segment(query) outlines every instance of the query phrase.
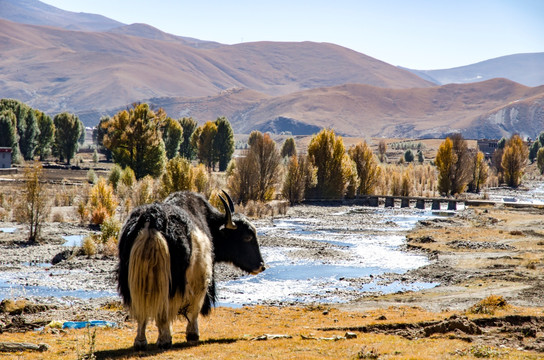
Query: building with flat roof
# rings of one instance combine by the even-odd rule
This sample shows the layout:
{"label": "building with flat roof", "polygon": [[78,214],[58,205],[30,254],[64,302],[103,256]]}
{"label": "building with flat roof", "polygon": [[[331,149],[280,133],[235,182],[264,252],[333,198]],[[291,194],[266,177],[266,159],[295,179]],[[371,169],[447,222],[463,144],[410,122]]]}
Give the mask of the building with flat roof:
{"label": "building with flat roof", "polygon": [[12,149],[8,147],[0,147],[0,169],[5,168],[11,168],[12,160]]}

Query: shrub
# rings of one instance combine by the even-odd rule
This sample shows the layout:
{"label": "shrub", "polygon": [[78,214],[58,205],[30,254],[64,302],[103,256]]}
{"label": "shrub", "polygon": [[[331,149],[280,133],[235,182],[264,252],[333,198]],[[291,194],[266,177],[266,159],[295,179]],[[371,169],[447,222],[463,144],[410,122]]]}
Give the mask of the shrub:
{"label": "shrub", "polygon": [[55,212],[52,217],[52,221],[55,222],[61,223],[65,222],[64,214],[61,212]]}
{"label": "shrub", "polygon": [[487,314],[492,315],[499,309],[505,309],[508,305],[507,301],[501,296],[497,295],[490,295],[476,304],[469,308],[468,312],[474,314]]}
{"label": "shrub", "polygon": [[89,257],[95,255],[97,252],[97,246],[95,241],[92,236],[88,236],[84,238],[82,243],[82,247],[81,247],[84,254],[85,255]]}
{"label": "shrub", "polygon": [[197,192],[207,195],[208,191],[209,181],[210,183],[209,175],[207,170],[204,164],[199,164],[197,167],[193,168],[193,174],[194,186]]}
{"label": "shrub", "polygon": [[131,198],[132,200],[132,205],[135,207],[151,203],[156,199],[155,183],[154,179],[150,176],[145,176],[144,178],[137,182],[133,190]]}
{"label": "shrub", "polygon": [[118,184],[120,180],[123,171],[122,170],[120,166],[116,164],[114,164],[111,169],[108,176],[108,183],[112,186],[114,190],[117,190]]}
{"label": "shrub", "polygon": [[124,185],[130,188],[133,186],[136,181],[136,177],[134,171],[129,167],[125,167],[122,172],[119,181]]}
{"label": "shrub", "polygon": [[87,181],[91,184],[95,184],[97,180],[97,177],[95,171],[93,169],[89,169],[87,173]]}
{"label": "shrub", "polygon": [[89,202],[91,210],[91,220],[93,224],[100,225],[105,219],[114,215],[118,202],[114,194],[112,186],[107,184],[105,178],[99,178],[97,185],[93,186],[90,193]]}
{"label": "shrub", "polygon": [[107,218],[100,226],[101,232],[100,240],[104,245],[110,238],[117,239],[119,235],[119,233],[121,229],[121,223],[113,217],[109,217],[111,218]]}
{"label": "shrub", "polygon": [[193,187],[193,170],[189,160],[178,156],[168,161],[164,172],[161,177],[159,192],[160,197],[164,199],[171,193],[184,190],[191,190]]}

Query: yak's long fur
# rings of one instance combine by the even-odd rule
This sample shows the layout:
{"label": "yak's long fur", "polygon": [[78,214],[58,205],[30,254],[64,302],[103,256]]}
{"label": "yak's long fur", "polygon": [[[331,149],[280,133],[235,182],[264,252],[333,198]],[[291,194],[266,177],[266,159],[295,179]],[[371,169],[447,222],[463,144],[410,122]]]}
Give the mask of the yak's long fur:
{"label": "yak's long fur", "polygon": [[161,314],[165,315],[168,318],[172,317],[167,314],[169,306],[169,292],[171,284],[170,253],[166,241],[160,232],[155,229],[149,229],[149,223],[146,223],[137,236],[132,247],[130,254],[128,273],[128,284],[132,301],[130,305],[130,311],[132,315],[138,322],[145,321],[149,318],[154,319]]}

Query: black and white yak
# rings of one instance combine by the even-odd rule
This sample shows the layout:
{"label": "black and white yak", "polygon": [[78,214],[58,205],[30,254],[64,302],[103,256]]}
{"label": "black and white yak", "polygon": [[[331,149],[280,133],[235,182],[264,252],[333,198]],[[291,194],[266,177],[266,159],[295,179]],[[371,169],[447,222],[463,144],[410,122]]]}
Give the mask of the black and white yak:
{"label": "black and white yak", "polygon": [[141,206],[133,210],[123,227],[119,240],[118,289],[124,303],[138,323],[137,335],[134,342],[135,349],[144,349],[147,345],[145,331],[148,320],[155,320],[159,333],[157,344],[159,348],[170,348],[172,343],[171,325],[175,318],[180,314],[185,316],[188,322],[186,332],[187,341],[194,342],[199,340],[198,314],[208,315],[216,300],[213,264],[219,262],[228,262],[249,273],[256,274],[265,269],[257,240],[255,227],[242,215],[234,213],[234,205],[226,192],[228,203],[221,197],[225,210],[225,214],[221,213],[200,195],[192,192],[178,192],[171,195],[163,202]]}

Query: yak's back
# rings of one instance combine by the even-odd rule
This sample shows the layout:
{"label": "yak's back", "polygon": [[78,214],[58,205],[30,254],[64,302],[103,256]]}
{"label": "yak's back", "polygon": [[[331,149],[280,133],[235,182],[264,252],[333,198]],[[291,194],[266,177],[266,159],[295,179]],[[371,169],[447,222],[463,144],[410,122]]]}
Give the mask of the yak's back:
{"label": "yak's back", "polygon": [[128,266],[131,250],[135,240],[141,230],[149,223],[149,229],[155,229],[161,232],[167,242],[170,253],[171,265],[171,277],[172,281],[170,289],[170,297],[174,296],[175,292],[180,291],[183,295],[185,291],[185,273],[189,265],[192,248],[190,237],[195,225],[190,217],[185,210],[173,204],[161,203],[155,203],[141,206],[133,210],[122,229],[119,241],[119,253],[118,282],[119,292],[128,306],[131,303],[130,292],[128,284]]}

